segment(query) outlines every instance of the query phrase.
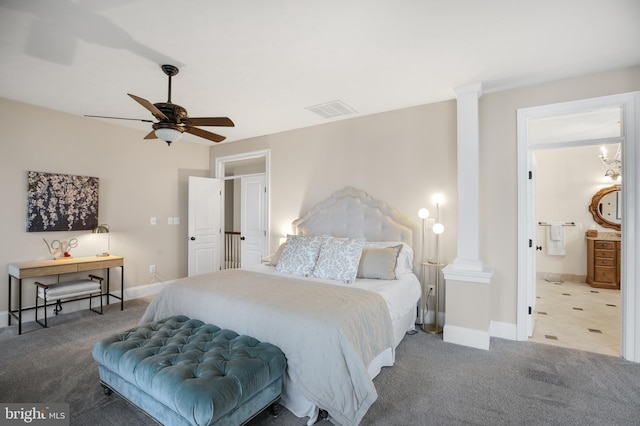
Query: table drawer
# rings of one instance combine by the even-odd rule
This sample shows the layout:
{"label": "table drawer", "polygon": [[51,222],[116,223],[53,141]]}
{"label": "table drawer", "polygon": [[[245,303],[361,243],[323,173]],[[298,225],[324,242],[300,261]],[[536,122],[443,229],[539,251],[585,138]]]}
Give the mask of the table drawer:
{"label": "table drawer", "polygon": [[596,258],[595,261],[595,265],[598,266],[608,266],[612,267],[616,265],[615,259],[611,258]]}
{"label": "table drawer", "polygon": [[614,250],[616,242],[614,241],[605,241],[599,240],[594,242],[594,245],[595,249],[599,249]]}
{"label": "table drawer", "polygon": [[595,281],[601,282],[614,283],[616,282],[616,272],[615,268],[611,267],[595,267]]}
{"label": "table drawer", "polygon": [[123,259],[112,259],[114,260],[109,260],[93,262],[87,262],[78,264],[78,271],[87,271],[99,269],[116,267],[123,266]]}
{"label": "table drawer", "polygon": [[27,278],[61,274],[77,272],[78,270],[77,265],[73,264],[61,264],[59,265],[55,265],[43,267],[35,268],[21,269],[17,275],[11,274],[18,278]]}
{"label": "table drawer", "polygon": [[596,249],[595,252],[595,257],[598,258],[614,258],[615,256],[615,251],[613,250]]}

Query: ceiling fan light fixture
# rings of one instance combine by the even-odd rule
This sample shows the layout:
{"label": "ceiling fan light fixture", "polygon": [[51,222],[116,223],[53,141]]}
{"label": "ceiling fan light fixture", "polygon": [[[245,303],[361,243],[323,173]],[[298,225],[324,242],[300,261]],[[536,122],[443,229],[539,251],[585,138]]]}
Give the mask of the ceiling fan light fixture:
{"label": "ceiling fan light fixture", "polygon": [[160,139],[164,141],[169,145],[173,142],[175,142],[181,138],[182,134],[183,133],[178,130],[170,128],[159,128],[155,130],[155,135]]}

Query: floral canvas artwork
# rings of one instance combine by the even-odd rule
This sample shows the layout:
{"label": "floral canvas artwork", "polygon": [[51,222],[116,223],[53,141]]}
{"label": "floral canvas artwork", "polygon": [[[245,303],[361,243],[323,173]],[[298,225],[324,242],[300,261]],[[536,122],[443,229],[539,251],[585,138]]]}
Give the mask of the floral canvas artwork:
{"label": "floral canvas artwork", "polygon": [[93,177],[59,174],[28,171],[28,180],[27,232],[60,231],[93,230],[98,224],[99,178]]}

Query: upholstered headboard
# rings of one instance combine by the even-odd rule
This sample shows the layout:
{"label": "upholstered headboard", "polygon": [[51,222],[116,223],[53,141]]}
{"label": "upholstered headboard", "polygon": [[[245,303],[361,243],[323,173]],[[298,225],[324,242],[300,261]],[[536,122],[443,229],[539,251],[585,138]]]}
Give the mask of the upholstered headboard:
{"label": "upholstered headboard", "polygon": [[404,242],[417,250],[418,224],[403,216],[382,201],[375,199],[364,191],[349,187],[335,193],[327,199],[317,204],[292,223],[298,235],[328,235],[353,238],[364,237],[369,241],[399,241]]}

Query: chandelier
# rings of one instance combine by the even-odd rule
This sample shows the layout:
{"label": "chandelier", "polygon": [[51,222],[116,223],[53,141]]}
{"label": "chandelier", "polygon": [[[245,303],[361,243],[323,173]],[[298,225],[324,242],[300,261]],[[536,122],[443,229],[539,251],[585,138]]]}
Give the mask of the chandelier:
{"label": "chandelier", "polygon": [[609,157],[608,152],[605,146],[601,146],[601,153],[598,157],[601,159],[603,168],[605,171],[605,176],[611,179],[611,181],[618,182],[621,178],[621,170],[622,166],[621,159],[621,145],[618,143],[616,152],[613,157]]}

